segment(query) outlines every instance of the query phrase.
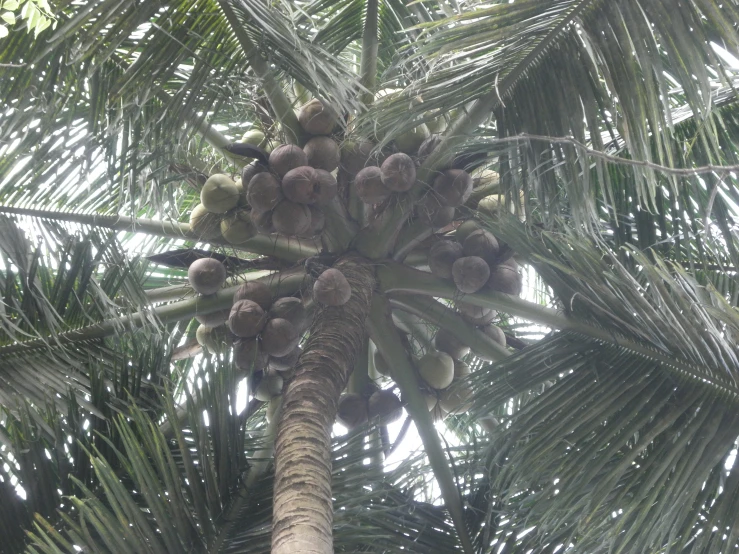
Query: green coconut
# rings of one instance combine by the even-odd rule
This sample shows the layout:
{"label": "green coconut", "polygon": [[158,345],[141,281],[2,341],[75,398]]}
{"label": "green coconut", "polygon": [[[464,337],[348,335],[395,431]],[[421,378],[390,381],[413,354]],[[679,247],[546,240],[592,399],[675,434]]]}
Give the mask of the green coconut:
{"label": "green coconut", "polygon": [[379,167],[369,166],[360,170],[353,181],[357,196],[365,203],[371,205],[380,203],[387,199],[393,192],[384,185],[381,176],[381,171]]}
{"label": "green coconut", "polygon": [[267,319],[264,310],[255,302],[247,299],[243,299],[234,303],[229,316],[228,325],[231,330],[237,337],[248,338],[256,336],[263,330]]}
{"label": "green coconut", "polygon": [[435,229],[443,228],[452,223],[455,213],[455,208],[443,204],[433,191],[425,195],[418,204],[416,208],[416,214],[419,222]]}
{"label": "green coconut", "polygon": [[198,204],[191,212],[189,221],[192,233],[203,240],[211,240],[221,237],[220,227],[221,215],[209,212],[203,204]]}
{"label": "green coconut", "polygon": [[434,338],[434,345],[439,351],[447,353],[450,356],[455,360],[459,360],[468,354],[470,350],[469,346],[465,345],[462,341],[458,339],[448,331],[442,328],[438,330],[438,331]]}
{"label": "green coconut", "polygon": [[261,371],[266,367],[268,360],[268,355],[263,352],[260,344],[257,338],[244,338],[235,342],[233,346],[233,355],[234,363],[237,368],[250,374],[256,371]]}
{"label": "green coconut", "polygon": [[487,282],[490,275],[490,270],[488,265],[483,258],[475,256],[465,256],[455,261],[452,267],[452,276],[456,286],[462,292],[468,294],[474,293],[481,289]]}
{"label": "green coconut", "polygon": [[337,421],[349,430],[351,430],[368,421],[368,400],[360,395],[355,393],[351,393],[340,396],[337,414]]}
{"label": "green coconut", "polygon": [[500,265],[493,268],[487,281],[487,288],[510,295],[519,296],[522,291],[523,280],[521,275],[516,270],[504,265]]}
{"label": "green coconut", "polygon": [[196,313],[195,317],[198,322],[202,325],[210,327],[216,327],[225,323],[228,319],[230,313],[230,309],[226,309],[213,312],[203,313]]}
{"label": "green coconut", "polygon": [[287,199],[293,202],[303,204],[312,204],[316,202],[318,198],[318,177],[314,168],[309,166],[302,166],[291,170],[285,174],[282,180],[282,192]]}
{"label": "green coconut", "polygon": [[495,310],[478,306],[468,303],[457,300],[456,305],[463,319],[471,324],[479,326],[488,324],[493,321],[497,314]]}
{"label": "green coconut", "polygon": [[265,311],[270,310],[272,305],[272,293],[270,287],[259,281],[248,281],[240,286],[234,294],[234,303],[246,299],[256,303]]}
{"label": "green coconut", "polygon": [[417,365],[419,373],[425,382],[431,387],[438,390],[448,387],[452,382],[454,375],[454,360],[446,352],[433,351],[427,353],[418,360]]}
{"label": "green coconut", "polygon": [[258,232],[268,234],[276,231],[272,220],[273,211],[260,212],[254,209],[250,212],[250,217],[254,225]]}
{"label": "green coconut", "polygon": [[379,390],[372,394],[368,401],[368,415],[369,419],[379,418],[381,425],[387,425],[396,421],[402,417],[402,405],[400,400],[391,390]]}
{"label": "green coconut", "polygon": [[206,351],[212,354],[221,354],[226,352],[231,345],[232,335],[224,325],[220,325],[215,327],[211,327],[200,324],[196,331],[196,340]]}
{"label": "green coconut", "polygon": [[404,192],[409,190],[415,182],[416,178],[416,167],[411,157],[404,153],[396,153],[388,157],[383,163],[381,167],[381,178],[384,185],[393,192]]}
{"label": "green coconut", "polygon": [[469,365],[459,360],[454,360],[454,379],[457,380],[462,379],[470,375],[471,371]]}
{"label": "green coconut", "polygon": [[469,234],[466,238],[463,243],[464,252],[465,256],[476,256],[484,259],[490,268],[494,266],[499,252],[499,244],[495,236],[487,230],[480,229]]}
{"label": "green coconut", "polygon": [[267,146],[267,139],[264,133],[257,129],[251,129],[244,134],[241,140],[241,142],[264,148]]}
{"label": "green coconut", "polygon": [[472,179],[468,173],[460,169],[449,169],[444,171],[434,179],[433,189],[442,204],[447,206],[456,207],[463,205],[469,198],[472,191]]}
{"label": "green coconut", "polygon": [[316,199],[314,204],[319,205],[325,205],[331,202],[338,194],[338,186],[336,178],[328,171],[321,169],[315,169],[316,177]]}
{"label": "green coconut", "polygon": [[314,135],[327,135],[331,133],[338,121],[338,114],[327,102],[314,98],[301,107],[298,116],[298,121],[305,131]]}
{"label": "green coconut", "polygon": [[288,200],[284,200],[272,211],[272,223],[277,232],[289,236],[303,236],[310,232],[311,225],[311,216],[310,211],[306,205],[300,204]]}
{"label": "green coconut", "polygon": [[247,191],[247,200],[252,209],[258,212],[266,212],[274,209],[284,198],[280,181],[274,174],[267,172],[263,172],[255,175],[249,183]]}
{"label": "green coconut", "polygon": [[269,402],[273,398],[278,396],[282,393],[283,379],[277,372],[265,372],[253,392],[253,396],[258,400],[265,402]]}
{"label": "green coconut", "polygon": [[245,210],[239,210],[231,214],[225,216],[221,223],[221,234],[230,244],[241,245],[245,243],[256,235],[257,231],[251,219],[250,213]]}
{"label": "green coconut", "polygon": [[473,232],[480,229],[479,223],[473,219],[468,219],[462,223],[456,228],[455,233],[455,237],[457,241],[461,244],[463,244],[465,239]]}
{"label": "green coconut", "polygon": [[222,262],[213,258],[202,258],[191,263],[188,269],[188,280],[193,289],[200,294],[205,295],[215,294],[223,285],[227,277],[227,271]]}
{"label": "green coconut", "polygon": [[267,321],[261,332],[261,343],[263,351],[272,356],[279,357],[286,356],[298,345],[300,338],[300,334],[293,324],[286,319],[278,318],[274,318]]}
{"label": "green coconut", "polygon": [[302,352],[301,346],[297,346],[285,356],[270,356],[269,366],[275,370],[278,371],[284,372],[292,370],[295,366]]}
{"label": "green coconut", "polygon": [[472,388],[466,383],[459,383],[439,393],[439,406],[448,414],[453,415],[457,415],[465,413],[471,408],[471,399],[473,395]]}
{"label": "green coconut", "polygon": [[355,175],[365,167],[378,165],[378,161],[379,153],[373,156],[372,153],[376,145],[369,141],[361,139],[357,140],[346,140],[341,146],[341,157],[340,164],[342,169],[351,175]]}
{"label": "green coconut", "polygon": [[240,196],[240,192],[234,181],[226,175],[220,174],[215,174],[208,178],[202,188],[200,196],[201,203],[209,212],[222,214],[238,206]]}
{"label": "green coconut", "polygon": [[313,289],[313,298],[319,303],[328,306],[340,306],[348,302],[351,296],[351,287],[346,278],[337,268],[328,268],[315,281]]}
{"label": "green coconut", "polygon": [[269,165],[271,170],[281,178],[291,170],[295,168],[308,165],[308,160],[304,151],[299,147],[295,145],[282,145],[273,150],[269,157]]}
{"label": "green coconut", "polygon": [[463,248],[461,244],[450,240],[440,240],[433,245],[429,251],[428,259],[428,263],[432,273],[438,277],[446,279],[452,278],[452,267],[455,261],[463,256]]}
{"label": "green coconut", "polygon": [[317,136],[312,138],[305,144],[304,149],[309,165],[317,169],[322,169],[331,172],[338,168],[340,160],[340,151],[339,146],[332,138],[325,136]]}
{"label": "green coconut", "polygon": [[474,171],[472,174],[474,188],[497,185],[500,181],[500,176],[496,171],[484,168]]}
{"label": "green coconut", "polygon": [[269,318],[281,318],[290,322],[299,332],[307,330],[308,320],[308,313],[303,303],[299,298],[293,297],[285,297],[276,299],[269,310]]}
{"label": "green coconut", "polygon": [[418,152],[419,148],[426,139],[431,135],[428,126],[425,124],[421,124],[408,131],[401,134],[395,138],[395,145],[399,151],[410,155]]}

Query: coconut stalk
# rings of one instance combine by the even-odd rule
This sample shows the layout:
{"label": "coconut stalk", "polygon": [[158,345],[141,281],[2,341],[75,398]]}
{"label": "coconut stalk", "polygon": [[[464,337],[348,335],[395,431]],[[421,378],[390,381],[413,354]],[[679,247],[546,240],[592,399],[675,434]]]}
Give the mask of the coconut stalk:
{"label": "coconut stalk", "polygon": [[204,241],[200,236],[192,232],[189,224],[177,222],[104,215],[39,210],[6,206],[0,206],[0,213],[22,215],[58,221],[73,222],[89,226],[127,232],[142,233],[176,239],[184,239],[222,245],[235,250],[275,257],[283,260],[292,262],[316,255],[319,250],[316,241],[278,235],[269,235],[259,234],[240,245],[234,245],[221,238]]}
{"label": "coconut stalk", "polygon": [[472,554],[474,551],[465,522],[464,512],[460,495],[425,400],[421,394],[418,381],[405,349],[394,327],[390,313],[390,306],[386,298],[378,294],[373,297],[368,325],[370,336],[382,353],[392,360],[392,376],[407,401],[407,409],[415,422],[447,509],[449,511],[465,553]]}

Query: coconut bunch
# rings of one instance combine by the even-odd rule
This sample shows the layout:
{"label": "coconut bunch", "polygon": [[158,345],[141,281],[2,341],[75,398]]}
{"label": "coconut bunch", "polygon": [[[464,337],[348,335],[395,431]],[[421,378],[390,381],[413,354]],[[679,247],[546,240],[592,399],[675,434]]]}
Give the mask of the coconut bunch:
{"label": "coconut bunch", "polygon": [[[207,351],[213,354],[221,354],[227,351],[233,341],[233,336],[225,325],[230,310],[226,309],[204,314],[196,314],[196,319],[200,324],[196,331],[196,338],[199,344]],[[213,258],[202,258],[193,262],[188,269],[188,280],[193,289],[198,293],[205,296],[213,294],[222,288],[227,278],[227,271],[222,262]]]}

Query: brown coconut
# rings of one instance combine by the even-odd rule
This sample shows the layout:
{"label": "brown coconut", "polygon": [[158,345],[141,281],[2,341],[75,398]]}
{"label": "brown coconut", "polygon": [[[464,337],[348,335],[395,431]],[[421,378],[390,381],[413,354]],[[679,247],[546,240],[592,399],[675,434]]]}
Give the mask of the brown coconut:
{"label": "brown coconut", "polygon": [[244,338],[235,342],[233,348],[234,363],[236,367],[251,374],[253,372],[262,370],[266,367],[268,360],[268,355],[263,352],[259,341],[255,338]]}
{"label": "brown coconut", "polygon": [[325,136],[317,136],[310,139],[304,146],[304,151],[308,159],[308,165],[318,169],[322,169],[331,172],[338,168],[340,160],[340,151],[339,146],[332,138]]}
{"label": "brown coconut", "polygon": [[492,290],[497,291],[516,296],[521,295],[523,281],[521,276],[518,272],[511,268],[503,265],[494,267],[490,274],[489,278],[487,282],[487,287]]}
{"label": "brown coconut", "polygon": [[221,235],[231,244],[240,245],[245,243],[256,235],[257,231],[251,219],[250,213],[245,210],[239,210],[231,214],[225,216],[221,223]]}
{"label": "brown coconut", "polygon": [[438,351],[447,353],[450,356],[455,360],[460,360],[469,353],[470,348],[445,329],[439,329],[434,339],[434,345]]}
{"label": "brown coconut", "polygon": [[416,213],[419,221],[423,224],[437,229],[445,227],[453,221],[455,212],[455,208],[443,205],[438,197],[432,191],[422,198],[416,208]]}
{"label": "brown coconut", "polygon": [[272,372],[265,372],[253,392],[253,396],[258,400],[265,402],[269,402],[273,398],[280,395],[282,393],[283,379],[278,373]]}
{"label": "brown coconut", "polygon": [[288,200],[284,200],[273,210],[272,217],[272,223],[277,232],[289,236],[301,236],[306,234],[310,231],[311,225],[311,216],[310,211],[306,205],[300,204]]}
{"label": "brown coconut", "polygon": [[295,297],[284,297],[278,299],[274,302],[269,310],[269,318],[280,318],[285,319],[295,326],[299,332],[306,330],[308,323],[308,312],[300,299]]}
{"label": "brown coconut", "polygon": [[287,319],[277,318],[268,320],[261,332],[261,343],[263,351],[272,356],[279,357],[288,355],[298,344],[300,339],[300,335],[296,328]]}
{"label": "brown coconut", "polygon": [[454,375],[454,362],[451,356],[444,352],[433,351],[427,353],[418,360],[417,367],[420,375],[427,384],[431,387],[438,390],[448,387],[452,382]]}
{"label": "brown coconut", "polygon": [[404,153],[397,153],[388,157],[383,163],[381,167],[381,178],[384,185],[393,192],[404,192],[409,190],[415,182],[416,178],[416,167],[411,157]]}
{"label": "brown coconut", "polygon": [[317,197],[315,203],[317,205],[324,205],[329,203],[337,196],[338,190],[338,186],[336,178],[328,171],[321,169],[316,169],[317,184],[316,185],[316,193]]}
{"label": "brown coconut", "polygon": [[467,294],[471,294],[476,292],[482,288],[487,282],[490,275],[490,270],[488,265],[483,258],[475,256],[466,256],[455,261],[452,267],[452,274],[455,284],[460,291]]}
{"label": "brown coconut", "polygon": [[402,405],[400,400],[391,390],[379,390],[371,395],[368,402],[368,416],[370,419],[379,418],[381,425],[387,425],[396,421],[402,417]]}
{"label": "brown coconut", "polygon": [[254,176],[249,183],[247,191],[247,200],[252,209],[258,212],[265,212],[274,209],[284,198],[280,181],[274,174],[267,172],[263,172]]}
{"label": "brown coconut", "polygon": [[465,256],[476,256],[484,259],[490,268],[494,267],[499,251],[499,243],[493,234],[486,230],[480,229],[469,234],[464,241],[463,245]]}
{"label": "brown coconut", "polygon": [[238,205],[240,197],[240,192],[234,181],[224,174],[215,174],[208,178],[202,188],[200,195],[201,203],[210,213],[224,213],[234,208]]}
{"label": "brown coconut", "polygon": [[188,280],[193,289],[200,294],[205,295],[213,294],[219,290],[223,285],[227,277],[227,272],[225,267],[222,262],[213,258],[202,258],[193,262],[188,269]]}
{"label": "brown coconut", "polygon": [[260,212],[254,209],[250,213],[250,217],[254,225],[258,232],[267,234],[275,232],[275,228],[272,219],[273,211]]}
{"label": "brown coconut", "polygon": [[198,237],[203,240],[209,240],[217,238],[221,236],[220,225],[222,215],[209,212],[202,204],[197,204],[190,214],[189,222],[192,232]]}
{"label": "brown coconut", "polygon": [[269,168],[281,178],[291,170],[295,168],[308,165],[308,160],[304,151],[297,145],[282,145],[273,150],[269,157]]}
{"label": "brown coconut", "polygon": [[260,162],[255,161],[247,165],[243,168],[241,176],[242,183],[246,188],[253,177],[258,173],[268,172],[269,168],[265,165]]}
{"label": "brown coconut", "polygon": [[291,170],[285,174],[282,180],[282,192],[287,199],[293,202],[304,204],[311,204],[317,201],[318,195],[318,182],[316,170],[309,166],[302,166]]}
{"label": "brown coconut", "polygon": [[230,309],[227,309],[214,312],[211,312],[204,314],[197,313],[195,317],[198,322],[202,325],[210,327],[216,327],[225,323],[226,323],[230,314]]}
{"label": "brown coconut", "polygon": [[502,346],[506,346],[506,339],[504,331],[500,327],[490,324],[480,328],[481,331],[486,335]]}
{"label": "brown coconut", "polygon": [[354,186],[358,197],[366,204],[377,204],[382,202],[392,194],[392,191],[384,185],[381,176],[381,171],[379,167],[369,166],[360,170],[356,175],[354,182]]}
{"label": "brown coconut", "polygon": [[446,279],[452,278],[452,267],[455,261],[463,256],[463,248],[461,244],[450,240],[440,240],[433,245],[429,251],[428,260],[428,264],[432,273],[438,277]]}
{"label": "brown coconut", "polygon": [[351,430],[368,421],[368,403],[367,399],[358,394],[352,393],[341,395],[337,413],[337,421],[349,430]]}
{"label": "brown coconut", "polygon": [[328,268],[316,279],[313,289],[313,296],[316,301],[324,305],[331,306],[340,306],[348,302],[351,296],[351,287],[343,274],[337,268]]}
{"label": "brown coconut", "polygon": [[457,301],[456,305],[463,319],[471,324],[479,326],[482,325],[486,325],[493,321],[497,314],[495,310],[478,306],[465,302]]}
{"label": "brown coconut", "polygon": [[220,325],[215,327],[211,327],[201,324],[196,331],[196,339],[203,349],[212,354],[224,353],[231,345],[231,339],[232,335],[224,325]]}
{"label": "brown coconut", "polygon": [[255,302],[251,300],[245,299],[234,303],[229,316],[228,325],[231,330],[236,336],[244,338],[254,337],[260,333],[266,324],[267,319],[264,310]]}
{"label": "brown coconut", "polygon": [[269,366],[277,371],[289,371],[294,368],[302,352],[301,346],[297,346],[285,356],[270,356]]}
{"label": "brown coconut", "polygon": [[298,121],[305,131],[314,135],[329,135],[338,122],[338,113],[327,103],[318,99],[313,99],[301,107],[298,116]]}
{"label": "brown coconut", "polygon": [[234,303],[246,299],[250,300],[256,303],[265,311],[269,310],[272,304],[272,293],[270,287],[259,281],[250,281],[241,285],[234,294]]}
{"label": "brown coconut", "polygon": [[308,237],[313,237],[321,234],[325,226],[325,215],[323,211],[316,206],[312,205],[308,205],[309,213],[310,211],[311,219],[310,228],[307,234]]}
{"label": "brown coconut", "polygon": [[444,171],[434,179],[433,189],[442,204],[453,207],[457,207],[463,205],[470,197],[472,190],[472,179],[468,173],[460,169],[449,169]]}

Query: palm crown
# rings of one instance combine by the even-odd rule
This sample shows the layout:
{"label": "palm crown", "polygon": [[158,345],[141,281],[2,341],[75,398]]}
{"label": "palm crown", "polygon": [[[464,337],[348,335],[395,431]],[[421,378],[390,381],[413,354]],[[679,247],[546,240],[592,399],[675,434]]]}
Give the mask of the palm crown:
{"label": "palm crown", "polygon": [[[739,542],[737,451],[739,352],[737,193],[739,118],[736,99],[739,5],[734,1],[593,0],[435,1],[324,0],[266,3],[260,0],[59,4],[50,7],[57,24],[34,37],[18,24],[1,42],[0,249],[3,255],[0,354],[0,550],[11,552],[398,552],[730,552]],[[413,423],[424,447],[392,469],[382,466]],[[193,262],[228,274],[214,289],[200,288]],[[408,415],[393,445],[386,429],[402,405]],[[250,396],[240,407],[239,384],[245,377]],[[351,432],[331,434],[336,414]],[[526,294],[521,298],[519,263],[526,268]],[[254,290],[269,292],[260,307]]]}

